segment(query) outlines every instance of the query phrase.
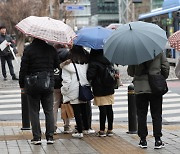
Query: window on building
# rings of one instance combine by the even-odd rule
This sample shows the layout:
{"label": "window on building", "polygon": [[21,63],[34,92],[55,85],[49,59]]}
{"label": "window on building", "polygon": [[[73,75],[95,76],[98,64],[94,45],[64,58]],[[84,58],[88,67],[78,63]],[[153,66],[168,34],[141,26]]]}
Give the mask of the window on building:
{"label": "window on building", "polygon": [[163,3],[163,0],[152,0],[152,11],[154,9],[161,8]]}
{"label": "window on building", "polygon": [[115,0],[104,0],[104,2],[109,2],[107,3],[111,2],[110,3],[115,2]]}

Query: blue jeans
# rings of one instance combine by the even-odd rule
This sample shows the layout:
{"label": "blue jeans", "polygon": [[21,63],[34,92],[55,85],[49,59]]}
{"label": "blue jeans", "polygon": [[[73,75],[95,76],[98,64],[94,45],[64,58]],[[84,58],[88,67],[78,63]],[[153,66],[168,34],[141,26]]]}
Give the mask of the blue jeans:
{"label": "blue jeans", "polygon": [[45,115],[46,132],[45,134],[47,139],[51,137],[53,137],[54,129],[54,125],[53,108],[53,92],[49,92],[51,93],[42,93],[35,95],[27,95],[30,111],[30,117],[32,128],[33,138],[36,139],[41,139],[41,130],[39,117],[40,105],[40,101]]}

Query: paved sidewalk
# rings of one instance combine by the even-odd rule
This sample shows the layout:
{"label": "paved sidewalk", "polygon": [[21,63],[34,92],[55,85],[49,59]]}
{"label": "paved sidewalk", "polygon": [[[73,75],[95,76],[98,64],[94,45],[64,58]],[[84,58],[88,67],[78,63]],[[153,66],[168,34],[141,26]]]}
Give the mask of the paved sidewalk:
{"label": "paved sidewalk", "polygon": [[[114,127],[114,131],[115,135],[112,137],[97,137],[95,134],[91,135],[84,135],[84,139],[75,139],[71,137],[71,134],[63,134],[62,132],[63,128],[61,122],[58,126],[58,134],[54,136],[56,142],[52,145],[47,145],[43,134],[42,145],[33,145],[29,142],[32,138],[31,130],[21,130],[21,122],[4,122],[0,121],[0,153],[5,154],[46,154],[55,154],[59,153],[68,154],[75,154],[73,153],[80,154],[110,154],[108,153],[117,154],[160,154],[158,153],[167,154],[180,154],[180,124],[163,125],[163,136],[162,138],[165,143],[165,148],[157,150],[154,149],[154,139],[151,134],[152,134],[152,128],[150,123],[149,126],[149,135],[147,139],[148,143],[148,149],[141,149],[137,147],[139,140],[138,136],[135,134],[127,134],[128,129],[127,123],[115,123]],[[99,126],[97,123],[93,123],[93,127],[97,132]],[[44,121],[41,122],[42,128],[42,132],[45,133]]]}

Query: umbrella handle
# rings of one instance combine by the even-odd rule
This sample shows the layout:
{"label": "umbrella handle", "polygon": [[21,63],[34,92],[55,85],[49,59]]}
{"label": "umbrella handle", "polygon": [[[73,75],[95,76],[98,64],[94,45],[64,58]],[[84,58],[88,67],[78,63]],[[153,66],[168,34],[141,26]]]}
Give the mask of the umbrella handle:
{"label": "umbrella handle", "polygon": [[154,51],[154,59],[156,57],[155,50]]}
{"label": "umbrella handle", "polygon": [[132,28],[130,24],[129,25],[131,31],[132,29]]}

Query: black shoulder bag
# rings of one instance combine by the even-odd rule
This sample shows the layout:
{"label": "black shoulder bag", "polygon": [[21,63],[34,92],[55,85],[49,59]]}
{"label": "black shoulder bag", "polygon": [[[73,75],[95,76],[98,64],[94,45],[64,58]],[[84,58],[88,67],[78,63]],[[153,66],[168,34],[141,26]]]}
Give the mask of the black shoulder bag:
{"label": "black shoulder bag", "polygon": [[80,80],[76,66],[74,62],[73,63],[76,73],[77,79],[79,83],[79,95],[78,99],[81,101],[89,101],[93,99],[94,98],[93,94],[91,90],[91,86],[89,85],[82,85],[80,84]]}
{"label": "black shoulder bag", "polygon": [[158,95],[163,95],[168,92],[168,88],[167,83],[165,77],[161,74],[154,74],[156,75],[149,74],[149,70],[146,65],[146,62],[144,65],[147,71],[149,84],[151,89],[152,93]]}
{"label": "black shoulder bag", "polygon": [[[51,76],[50,72],[44,71],[40,72],[37,72],[26,76],[25,79],[25,91],[27,94],[34,95],[38,93],[51,92],[53,90],[53,86],[51,84],[51,79],[50,75]],[[47,64],[50,64],[50,59],[49,57],[49,63]]]}

